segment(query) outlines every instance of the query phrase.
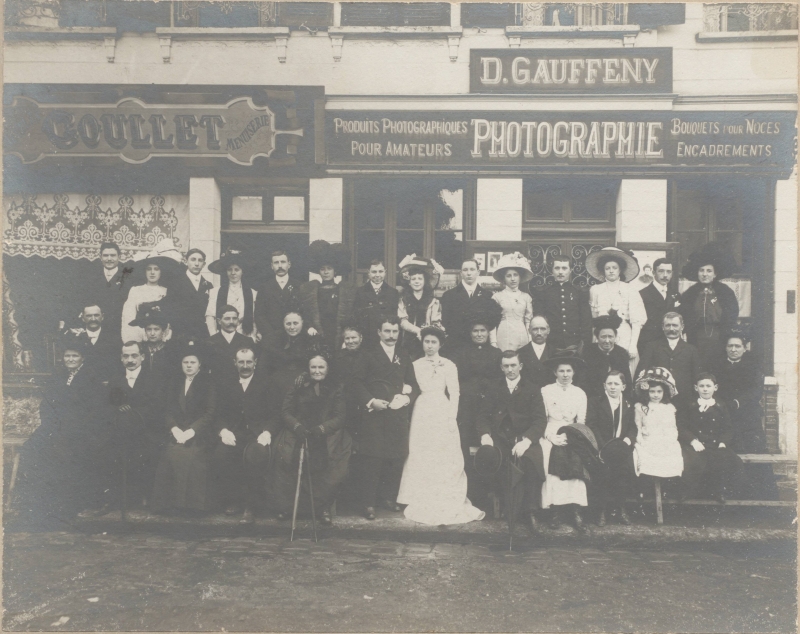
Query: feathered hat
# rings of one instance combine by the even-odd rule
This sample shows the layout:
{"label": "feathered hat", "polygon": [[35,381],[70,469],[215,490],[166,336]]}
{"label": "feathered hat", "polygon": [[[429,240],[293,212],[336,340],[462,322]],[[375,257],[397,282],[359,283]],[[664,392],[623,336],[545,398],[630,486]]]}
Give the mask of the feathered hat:
{"label": "feathered hat", "polygon": [[681,273],[684,278],[691,281],[698,281],[698,271],[702,266],[711,265],[714,267],[715,275],[715,279],[720,280],[730,276],[737,268],[736,262],[728,246],[721,242],[709,242],[700,249],[692,253],[683,268]]}
{"label": "feathered hat", "polygon": [[426,274],[432,289],[437,287],[441,276],[444,272],[444,268],[431,258],[421,258],[414,253],[404,257],[399,264],[398,268],[403,279],[407,282],[411,274],[418,272],[422,272]]}
{"label": "feathered hat", "polygon": [[149,325],[154,324],[166,328],[169,323],[169,317],[168,312],[163,305],[163,300],[151,302],[145,302],[140,305],[137,310],[136,318],[127,325],[145,328]]}
{"label": "feathered hat", "polygon": [[673,376],[670,371],[662,367],[651,367],[641,372],[635,383],[635,390],[638,394],[643,395],[654,385],[660,385],[670,392],[670,397],[675,397],[678,393]]}
{"label": "feathered hat", "polygon": [[333,267],[336,275],[347,275],[351,269],[351,252],[341,243],[332,244],[324,240],[315,240],[308,246],[308,253],[309,265],[313,273],[318,271],[322,266],[328,265]]}
{"label": "feathered hat", "polygon": [[499,282],[503,283],[506,270],[512,268],[517,269],[520,274],[520,283],[524,283],[533,279],[533,273],[531,269],[529,260],[520,252],[514,252],[502,256],[499,260],[496,268],[492,275]]}
{"label": "feathered hat", "polygon": [[173,273],[181,270],[183,266],[183,255],[175,245],[171,238],[165,237],[155,245],[155,246],[150,252],[138,252],[134,255],[133,260],[136,264],[136,268],[140,268],[144,270],[148,264],[155,264],[159,266],[163,272]]}

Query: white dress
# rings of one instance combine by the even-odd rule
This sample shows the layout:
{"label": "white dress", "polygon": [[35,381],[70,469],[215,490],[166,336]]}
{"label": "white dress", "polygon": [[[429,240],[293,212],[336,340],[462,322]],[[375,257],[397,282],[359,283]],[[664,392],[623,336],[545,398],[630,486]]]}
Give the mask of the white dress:
{"label": "white dress", "polygon": [[[593,318],[604,315],[608,315],[611,309],[615,309],[622,321],[617,334],[616,344],[629,352],[637,350],[638,339],[633,341],[632,327],[636,327],[639,332],[647,320],[647,313],[641,296],[637,288],[631,284],[618,280],[614,282],[606,282],[590,287],[590,304]],[[638,361],[638,353],[630,362],[631,373],[634,374]]]}
{"label": "white dress", "polygon": [[646,408],[638,402],[635,406],[635,421],[638,429],[638,433],[634,449],[634,463],[636,474],[650,475],[664,478],[681,476],[683,471],[683,460],[681,447],[678,441],[678,431],[676,421],[676,408],[671,404],[658,403],[654,404],[648,404]]}
{"label": "white dress", "polygon": [[412,362],[421,393],[415,403],[410,424],[409,453],[404,466],[397,502],[408,505],[403,512],[406,518],[428,525],[460,524],[483,519],[485,513],[473,506],[467,497],[467,480],[456,417],[459,398],[458,374],[455,363],[437,356],[433,358],[424,357]]}
{"label": "white dress", "polygon": [[501,351],[511,350],[515,351],[524,346],[530,341],[528,328],[533,318],[533,307],[531,295],[519,290],[513,291],[506,287],[504,289],[496,293],[492,297],[501,307],[503,311],[500,324],[497,328],[497,346]]}
{"label": "white dress", "polygon": [[123,306],[122,315],[121,333],[123,342],[132,341],[142,342],[146,340],[146,337],[144,328],[129,325],[136,317],[138,309],[143,303],[159,301],[167,295],[167,289],[159,285],[153,286],[145,284],[134,286],[130,289],[127,299]]}
{"label": "white dress", "polygon": [[546,437],[556,435],[559,428],[565,425],[575,423],[585,424],[587,405],[587,397],[583,390],[571,384],[563,388],[558,382],[544,386],[541,390],[548,419],[544,437],[539,440],[542,449],[544,470],[546,475],[545,481],[542,486],[542,508],[548,508],[552,505],[576,504],[582,506],[588,506],[586,485],[584,481],[579,479],[563,480],[557,476],[549,474],[549,457],[553,445]]}

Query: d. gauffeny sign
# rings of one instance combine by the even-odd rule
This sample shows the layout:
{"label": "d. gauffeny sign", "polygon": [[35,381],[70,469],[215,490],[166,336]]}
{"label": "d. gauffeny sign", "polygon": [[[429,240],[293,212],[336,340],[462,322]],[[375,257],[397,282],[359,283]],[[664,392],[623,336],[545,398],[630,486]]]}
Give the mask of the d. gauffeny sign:
{"label": "d. gauffeny sign", "polygon": [[470,91],[480,93],[545,93],[553,94],[564,93],[607,94],[668,93],[672,91],[672,48],[637,48],[628,49],[472,49],[470,61]]}
{"label": "d. gauffeny sign", "polygon": [[276,130],[274,112],[268,106],[257,106],[250,97],[241,97],[224,104],[193,105],[161,104],[148,104],[135,98],[126,98],[113,105],[91,104],[82,105],[42,104],[26,97],[16,97],[5,113],[6,121],[14,121],[14,127],[6,132],[6,152],[19,156],[24,163],[32,163],[48,156],[117,156],[130,163],[142,163],[154,156],[224,157],[240,165],[251,165],[257,156],[271,157],[276,148],[276,135],[303,136],[303,129]]}
{"label": "d. gauffeny sign", "polygon": [[492,167],[518,169],[524,167],[576,166],[603,167],[699,166],[716,167],[746,166],[767,171],[787,171],[794,165],[795,114],[791,112],[496,112],[348,112],[328,113],[326,125],[326,146],[328,165],[357,166],[364,168],[387,166],[446,168]]}

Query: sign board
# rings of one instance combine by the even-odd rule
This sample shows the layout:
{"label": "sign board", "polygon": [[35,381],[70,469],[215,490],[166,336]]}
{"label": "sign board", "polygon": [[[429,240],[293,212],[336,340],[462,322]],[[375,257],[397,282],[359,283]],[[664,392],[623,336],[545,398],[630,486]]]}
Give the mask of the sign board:
{"label": "sign board", "polygon": [[672,93],[672,48],[665,48],[597,49],[474,49],[470,51],[470,92],[477,93],[508,94],[611,94]]}
{"label": "sign board", "polygon": [[326,114],[326,150],[328,166],[348,166],[366,169],[387,166],[432,169],[507,168],[512,169],[563,166],[598,167],[609,170],[639,168],[717,168],[744,167],[756,171],[789,173],[793,167],[796,132],[794,112],[702,112],[648,111],[621,112],[469,111],[458,112],[436,111],[331,111]]}

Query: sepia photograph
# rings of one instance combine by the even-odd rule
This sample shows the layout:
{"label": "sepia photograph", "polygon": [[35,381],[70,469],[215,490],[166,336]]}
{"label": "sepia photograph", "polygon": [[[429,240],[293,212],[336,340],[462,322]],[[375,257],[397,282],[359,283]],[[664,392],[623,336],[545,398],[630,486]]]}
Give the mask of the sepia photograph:
{"label": "sepia photograph", "polygon": [[798,5],[794,2],[325,2],[246,0],[4,0],[2,250],[3,632],[795,632],[797,628],[798,225],[797,151]]}

